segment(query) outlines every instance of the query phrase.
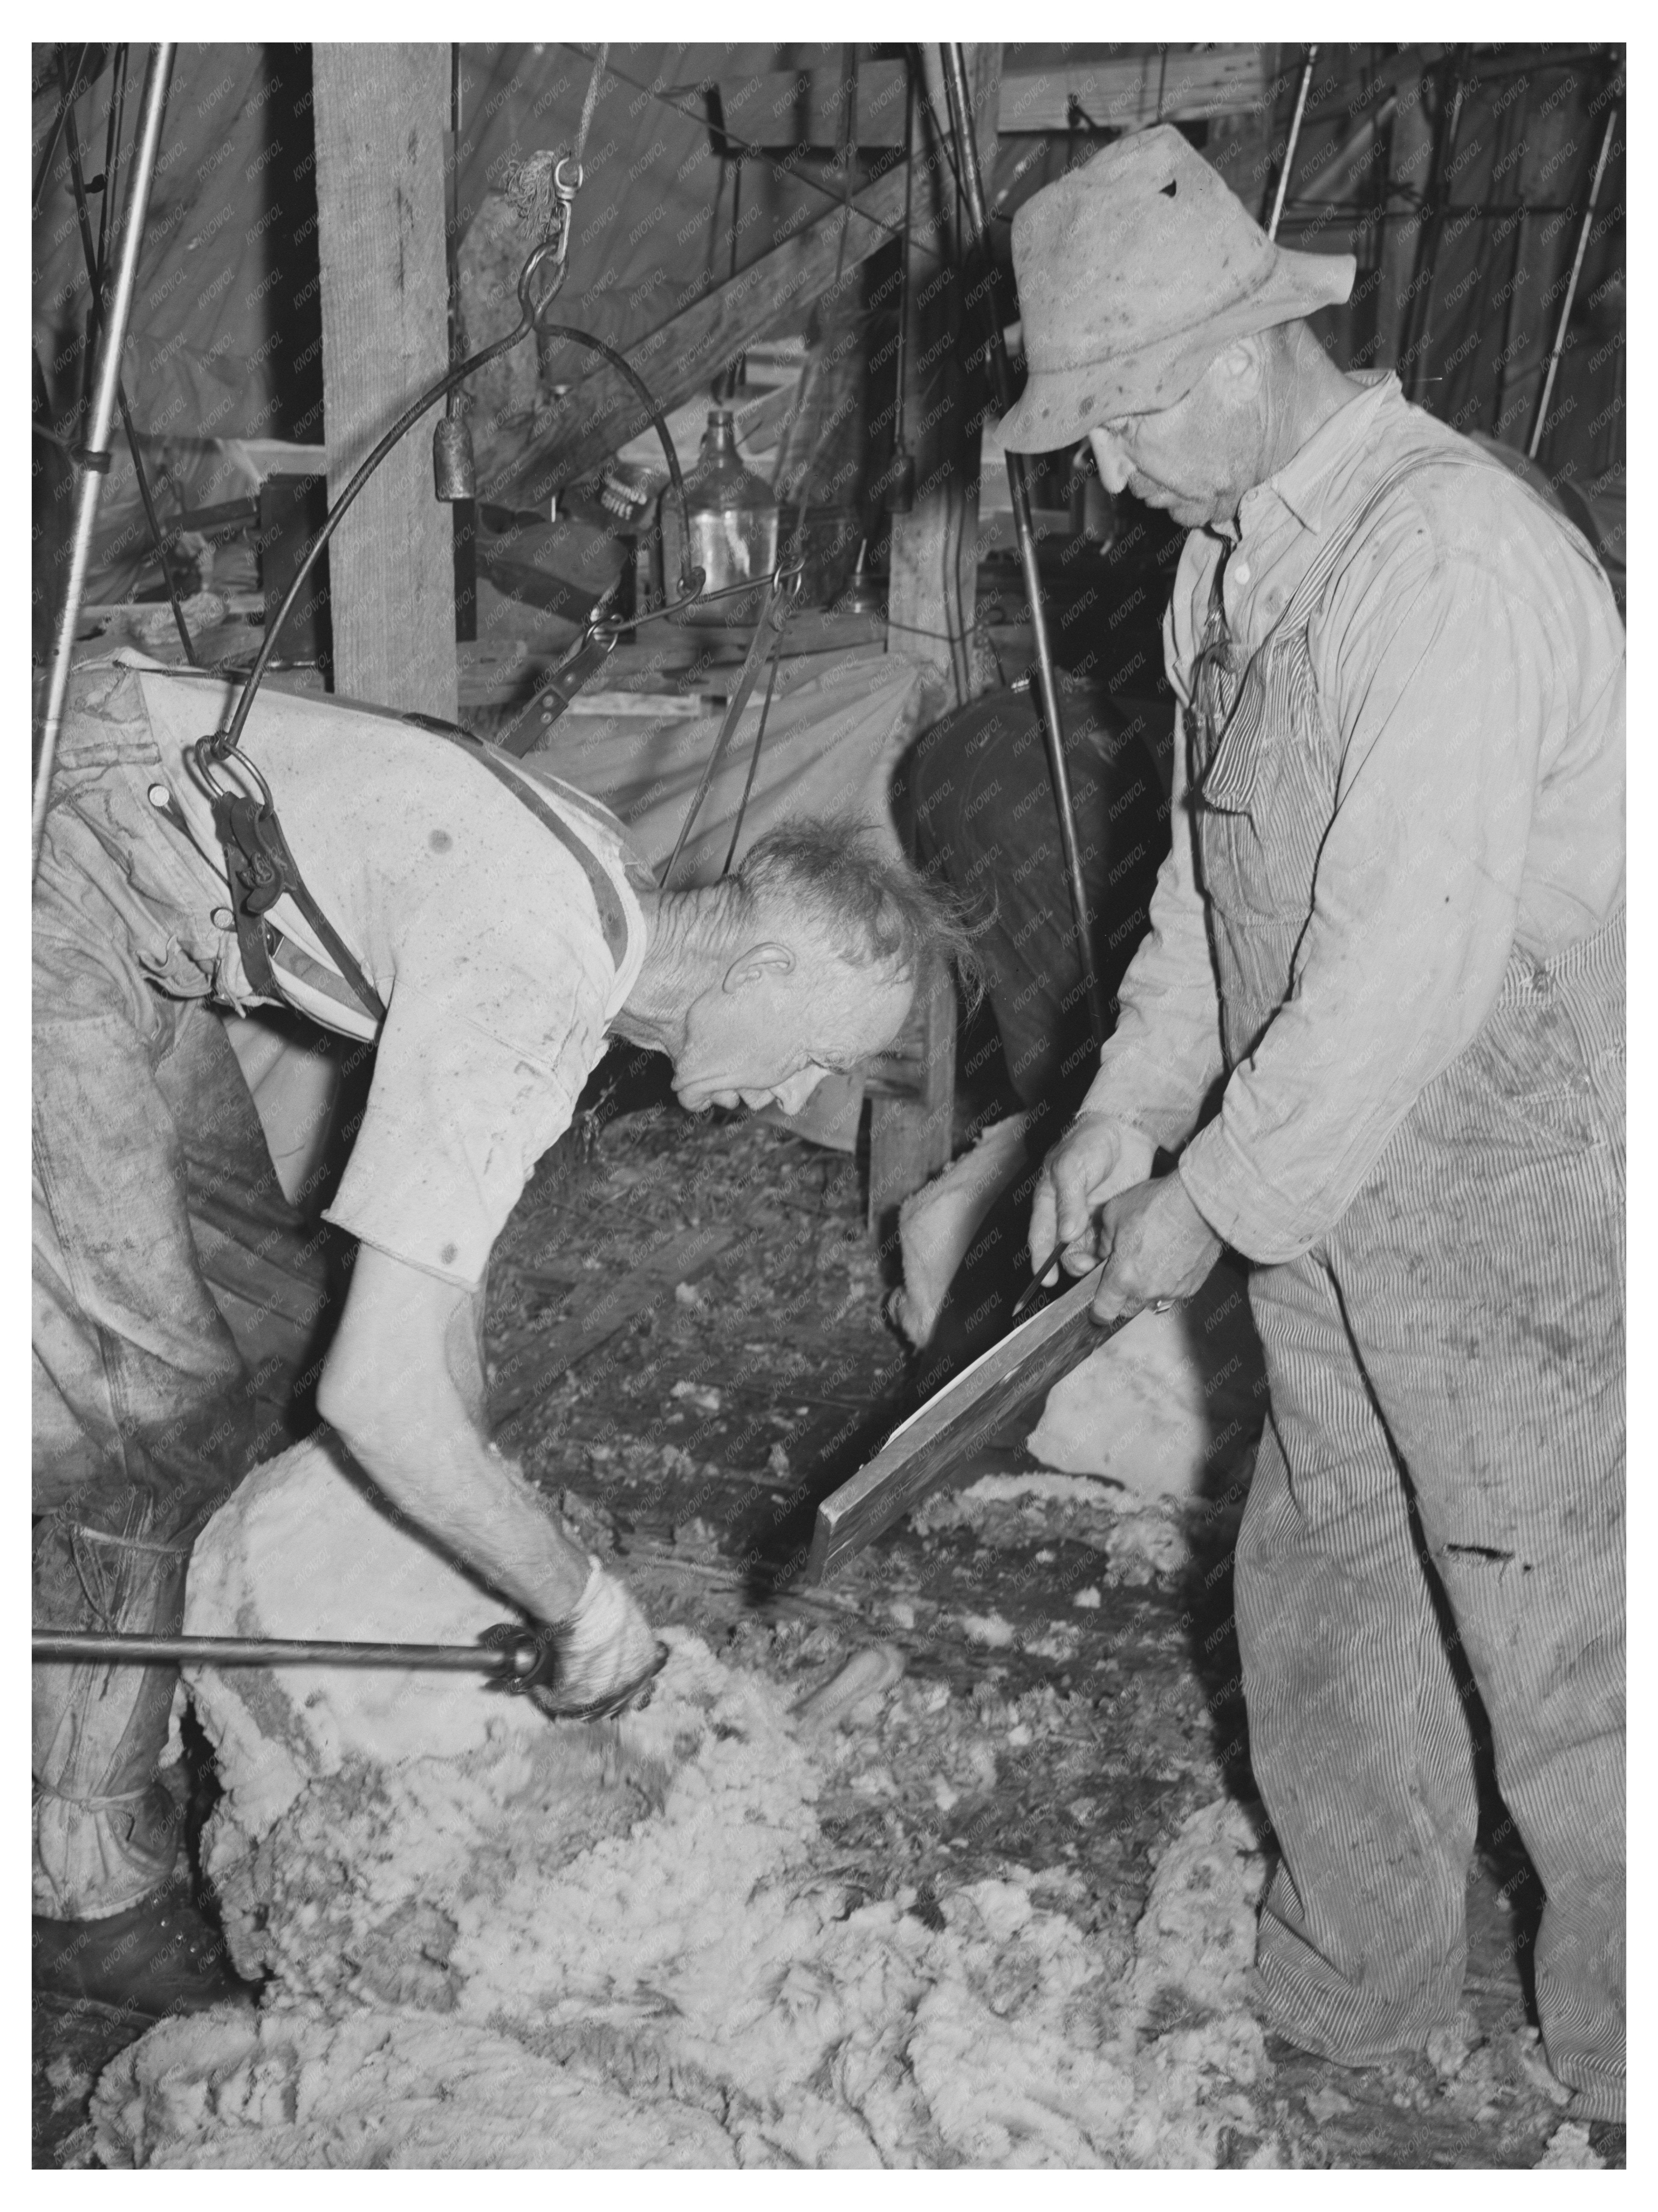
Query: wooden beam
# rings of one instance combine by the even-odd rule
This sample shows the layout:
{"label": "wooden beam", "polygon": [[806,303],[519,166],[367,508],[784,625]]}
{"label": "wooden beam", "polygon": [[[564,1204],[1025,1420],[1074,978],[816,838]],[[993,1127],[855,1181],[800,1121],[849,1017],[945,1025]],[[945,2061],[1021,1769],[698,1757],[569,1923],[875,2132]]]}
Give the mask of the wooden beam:
{"label": "wooden beam", "polygon": [[999,131],[1007,135],[1067,131],[1084,123],[1128,131],[1156,123],[1260,110],[1271,99],[1271,82],[1263,49],[1257,44],[1191,48],[1169,47],[1130,55],[1112,55],[1108,50],[1082,48],[1060,63],[1038,70],[1011,68],[1003,74],[997,113]]}
{"label": "wooden beam", "polygon": [[1102,1270],[1096,1268],[957,1376],[896,1431],[865,1467],[820,1504],[805,1577],[808,1585],[819,1585],[915,1504],[975,1447],[989,1440],[1011,1419],[1123,1326],[1127,1318],[1102,1326],[1091,1322],[1089,1309]]}
{"label": "wooden beam", "polygon": [[[313,49],[324,385],[331,499],[420,388],[442,374],[448,359],[443,142],[449,91],[450,50],[444,45],[319,44]],[[331,542],[328,552],[336,690],[351,697],[454,718],[457,706],[452,509],[434,498],[429,422],[413,428],[376,472]]]}
{"label": "wooden beam", "polygon": [[[840,245],[842,212],[824,202],[824,210],[733,278],[707,291],[683,293],[671,315],[625,351],[665,413],[711,383],[717,372],[742,351],[803,314],[808,302],[833,282]],[[499,441],[481,496],[535,503],[598,463],[648,426],[649,418],[631,388],[606,365],[581,375],[550,416],[520,421],[515,453]],[[845,267],[850,269],[872,254],[903,220],[904,189],[902,164],[855,198],[847,228]],[[572,366],[586,357],[572,347],[567,354]]]}

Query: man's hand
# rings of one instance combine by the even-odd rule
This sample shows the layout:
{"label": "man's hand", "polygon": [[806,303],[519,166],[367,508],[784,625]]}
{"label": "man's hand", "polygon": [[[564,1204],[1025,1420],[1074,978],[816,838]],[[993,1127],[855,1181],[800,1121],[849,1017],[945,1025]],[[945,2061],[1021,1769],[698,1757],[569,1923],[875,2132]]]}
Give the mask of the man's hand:
{"label": "man's hand", "polygon": [[1030,1263],[1033,1270],[1043,1264],[1060,1240],[1066,1240],[1063,1265],[1071,1274],[1084,1273],[1102,1255],[1091,1234],[1093,1211],[1115,1194],[1143,1182],[1150,1174],[1155,1147],[1151,1137],[1109,1116],[1084,1110],[1047,1157],[1033,1199],[1029,1231]]}
{"label": "man's hand", "polygon": [[1105,1204],[1098,1230],[1099,1248],[1107,1265],[1090,1311],[1101,1322],[1195,1293],[1222,1253],[1221,1243],[1188,1196],[1178,1174],[1171,1173],[1123,1193]]}
{"label": "man's hand", "polygon": [[630,1593],[590,1555],[589,1580],[573,1613],[552,1634],[555,1663],[552,1680],[546,1688],[533,1688],[530,1694],[542,1710],[555,1717],[580,1712],[612,1698],[622,1700],[631,1687],[634,1697],[648,1683],[659,1658],[658,1641]]}

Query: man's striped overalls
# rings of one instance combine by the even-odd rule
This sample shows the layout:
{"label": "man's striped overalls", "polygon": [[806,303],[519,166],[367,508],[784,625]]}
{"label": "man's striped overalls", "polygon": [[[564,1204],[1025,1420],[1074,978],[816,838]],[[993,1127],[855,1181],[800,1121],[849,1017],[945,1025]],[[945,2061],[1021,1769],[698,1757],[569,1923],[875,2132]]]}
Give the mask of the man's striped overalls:
{"label": "man's striped overalls", "polygon": [[[1623,914],[1544,966],[1513,950],[1497,1000],[1473,1042],[1419,1096],[1332,1233],[1297,1260],[1254,1269],[1251,1302],[1266,1354],[1272,1401],[1236,1555],[1236,1608],[1254,1771],[1284,1852],[1261,1919],[1256,1977],[1264,2013],[1297,2044],[1348,2061],[1417,2049],[1458,2010],[1465,1967],[1464,1889],[1477,1816],[1467,1674],[1489,1714],[1500,1787],[1548,1895],[1534,1956],[1537,1999],[1549,2060],[1587,2118],[1621,2118],[1624,2095],[1624,925]],[[1342,734],[1317,691],[1307,641],[1308,619],[1380,507],[1421,458],[1391,473],[1316,560],[1272,635],[1243,667],[1231,667],[1212,617],[1190,719],[1194,813],[1229,1067],[1244,1059],[1288,994],[1338,787]],[[1442,1622],[1425,1554],[1455,1626]]]}

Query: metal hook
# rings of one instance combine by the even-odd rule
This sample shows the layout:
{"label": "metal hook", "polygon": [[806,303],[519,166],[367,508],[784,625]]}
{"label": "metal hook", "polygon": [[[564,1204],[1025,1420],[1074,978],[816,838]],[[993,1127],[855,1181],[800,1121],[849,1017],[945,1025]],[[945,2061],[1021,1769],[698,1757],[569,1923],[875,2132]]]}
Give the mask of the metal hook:
{"label": "metal hook", "polygon": [[[565,255],[568,234],[568,217],[561,220],[558,237],[538,245],[527,257],[519,276],[518,293],[525,330],[539,330],[540,319],[558,297],[568,272]],[[555,273],[550,288],[537,302],[533,291],[533,283],[550,259]]]}
{"label": "metal hook", "polygon": [[198,779],[210,797],[214,799],[246,795],[238,792],[234,785],[221,781],[214,771],[232,757],[257,785],[262,805],[274,812],[274,797],[269,785],[254,760],[239,746],[228,757],[220,749],[221,733],[213,733],[199,740],[190,750]]}

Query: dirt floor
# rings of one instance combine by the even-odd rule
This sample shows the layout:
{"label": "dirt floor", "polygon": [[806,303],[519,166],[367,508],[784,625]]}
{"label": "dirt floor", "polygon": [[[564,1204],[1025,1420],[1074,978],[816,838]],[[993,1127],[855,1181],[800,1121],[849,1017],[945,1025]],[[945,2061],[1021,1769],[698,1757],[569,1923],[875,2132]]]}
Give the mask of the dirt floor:
{"label": "dirt floor", "polygon": [[[1189,1814],[1225,1795],[1254,1804],[1229,1592],[1239,1496],[1180,1515],[1114,1516],[1056,1479],[1022,1495],[1006,1482],[963,1496],[981,1477],[1031,1470],[1018,1431],[959,1469],[954,1481],[819,1593],[800,1582],[816,1499],[853,1471],[909,1407],[911,1360],[881,1316],[890,1278],[865,1226],[859,1164],[755,1121],[695,1121],[659,1104],[582,1128],[538,1173],[496,1249],[488,1341],[499,1402],[556,1332],[584,1354],[506,1421],[499,1437],[628,1577],[653,1620],[690,1626],[725,1661],[803,1687],[872,1644],[902,1654],[906,1691],[852,1729],[817,1809],[851,1897],[897,1898],[931,1926],[941,1897],[984,1878],[1068,1869],[1072,1917],[1130,1948],[1159,1856]],[[1537,2051],[1527,1970],[1537,1894],[1524,1861],[1506,1852],[1497,1806],[1469,1888],[1468,2033],[1418,2061],[1355,2072],[1308,2057],[1269,2038],[1270,2074],[1250,2092],[1251,2119],[1223,2130],[1221,2163],[1330,2167],[1495,2167],[1623,2163],[1621,2131],[1573,2128]],[[112,2015],[60,2011],[35,2017],[35,2164],[92,2164],[87,2103],[98,2073],[134,2031]],[[730,1231],[689,1283],[637,1275],[669,1237]]]}

